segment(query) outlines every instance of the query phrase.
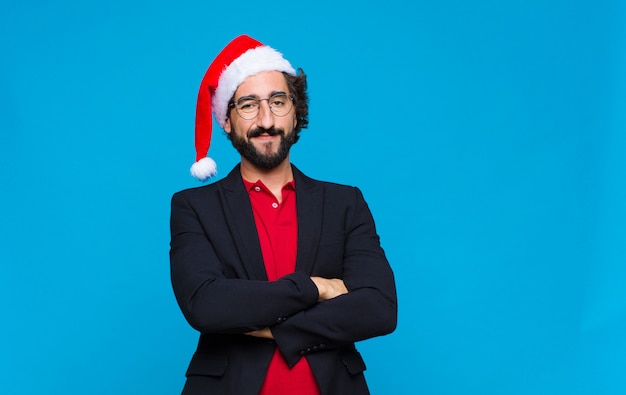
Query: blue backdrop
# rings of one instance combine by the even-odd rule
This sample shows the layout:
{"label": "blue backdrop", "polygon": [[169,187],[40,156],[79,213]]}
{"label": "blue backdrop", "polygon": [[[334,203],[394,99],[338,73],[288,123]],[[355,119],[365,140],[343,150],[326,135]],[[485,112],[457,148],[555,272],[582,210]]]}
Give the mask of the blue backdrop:
{"label": "blue backdrop", "polygon": [[[382,242],[397,277],[400,325],[392,335],[359,343],[368,365],[367,375],[373,394],[626,394],[626,55],[626,9],[621,1],[514,0],[510,1],[319,1],[305,3],[119,1],[21,1],[0,4],[0,304],[0,394],[174,394],[180,391],[197,336],[180,314],[169,284],[169,199],[176,190],[199,185],[187,172],[194,159],[193,130],[197,89],[207,66],[224,44],[244,32],[278,49],[310,76],[311,122],[291,157],[311,177],[356,185],[362,188],[375,217]],[[210,149],[223,177],[239,157],[220,132],[216,132]]]}

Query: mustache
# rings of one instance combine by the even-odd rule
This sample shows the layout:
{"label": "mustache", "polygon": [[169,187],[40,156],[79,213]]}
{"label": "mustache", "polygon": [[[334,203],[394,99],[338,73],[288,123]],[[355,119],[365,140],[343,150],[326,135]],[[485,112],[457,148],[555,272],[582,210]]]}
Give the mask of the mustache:
{"label": "mustache", "polygon": [[273,127],[268,129],[262,128],[258,128],[251,130],[247,133],[247,137],[250,138],[258,137],[264,134],[266,134],[270,136],[281,135],[285,136],[284,135],[284,130],[282,129],[278,129]]}

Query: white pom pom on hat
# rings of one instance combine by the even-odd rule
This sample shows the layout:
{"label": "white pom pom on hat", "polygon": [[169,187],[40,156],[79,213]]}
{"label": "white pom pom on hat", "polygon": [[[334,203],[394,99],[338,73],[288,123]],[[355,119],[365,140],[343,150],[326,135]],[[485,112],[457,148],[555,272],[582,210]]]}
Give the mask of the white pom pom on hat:
{"label": "white pom pom on hat", "polygon": [[212,134],[212,113],[214,113],[218,124],[223,127],[227,118],[228,104],[239,85],[248,77],[264,71],[281,71],[292,75],[296,74],[295,70],[287,60],[277,51],[246,35],[241,35],[229,43],[217,56],[204,75],[199,91],[196,110],[195,137],[196,161],[191,168],[191,174],[201,181],[205,181],[217,173],[216,164],[211,158],[207,157]]}
{"label": "white pom pom on hat", "polygon": [[203,181],[217,174],[217,167],[215,161],[211,158],[205,156],[196,162],[192,165],[190,171],[193,176],[198,179]]}

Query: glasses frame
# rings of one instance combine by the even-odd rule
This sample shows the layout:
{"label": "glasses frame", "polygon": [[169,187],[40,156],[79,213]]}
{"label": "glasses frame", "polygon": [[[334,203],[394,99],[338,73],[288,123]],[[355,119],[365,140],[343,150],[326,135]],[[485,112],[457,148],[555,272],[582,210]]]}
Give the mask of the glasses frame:
{"label": "glasses frame", "polygon": [[[275,116],[280,117],[284,117],[291,113],[294,108],[295,104],[295,100],[293,96],[286,93],[277,93],[265,98],[259,98],[252,96],[245,96],[240,98],[236,101],[232,101],[228,106],[230,108],[234,107],[237,113],[242,119],[247,120],[252,120],[258,117],[262,101],[267,101],[269,107],[271,112]],[[292,106],[289,111],[282,115],[276,114],[269,100],[275,97],[287,97],[291,102]],[[251,114],[244,114],[240,113],[237,104],[244,100],[252,100],[257,102],[256,111],[252,117]]]}

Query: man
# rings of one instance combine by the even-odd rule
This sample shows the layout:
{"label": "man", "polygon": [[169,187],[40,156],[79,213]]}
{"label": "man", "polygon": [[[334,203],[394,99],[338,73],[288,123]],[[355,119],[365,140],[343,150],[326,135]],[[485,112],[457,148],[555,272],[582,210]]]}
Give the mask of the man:
{"label": "man", "polygon": [[364,377],[365,364],[353,344],[358,341],[390,333],[395,329],[397,318],[396,292],[392,271],[380,246],[373,219],[360,191],[356,188],[309,179],[290,163],[290,147],[297,141],[300,130],[308,125],[308,103],[305,74],[300,70],[298,74],[279,52],[247,36],[240,36],[227,45],[209,67],[200,87],[196,117],[196,139],[197,161],[191,168],[192,174],[203,180],[215,174],[215,163],[207,157],[211,134],[211,110],[241,156],[241,162],[224,179],[206,186],[181,191],[172,197],[170,257],[172,284],[179,305],[189,324],[200,332],[199,344],[189,366],[183,394],[298,394],[329,394],[356,395],[369,393]]}

